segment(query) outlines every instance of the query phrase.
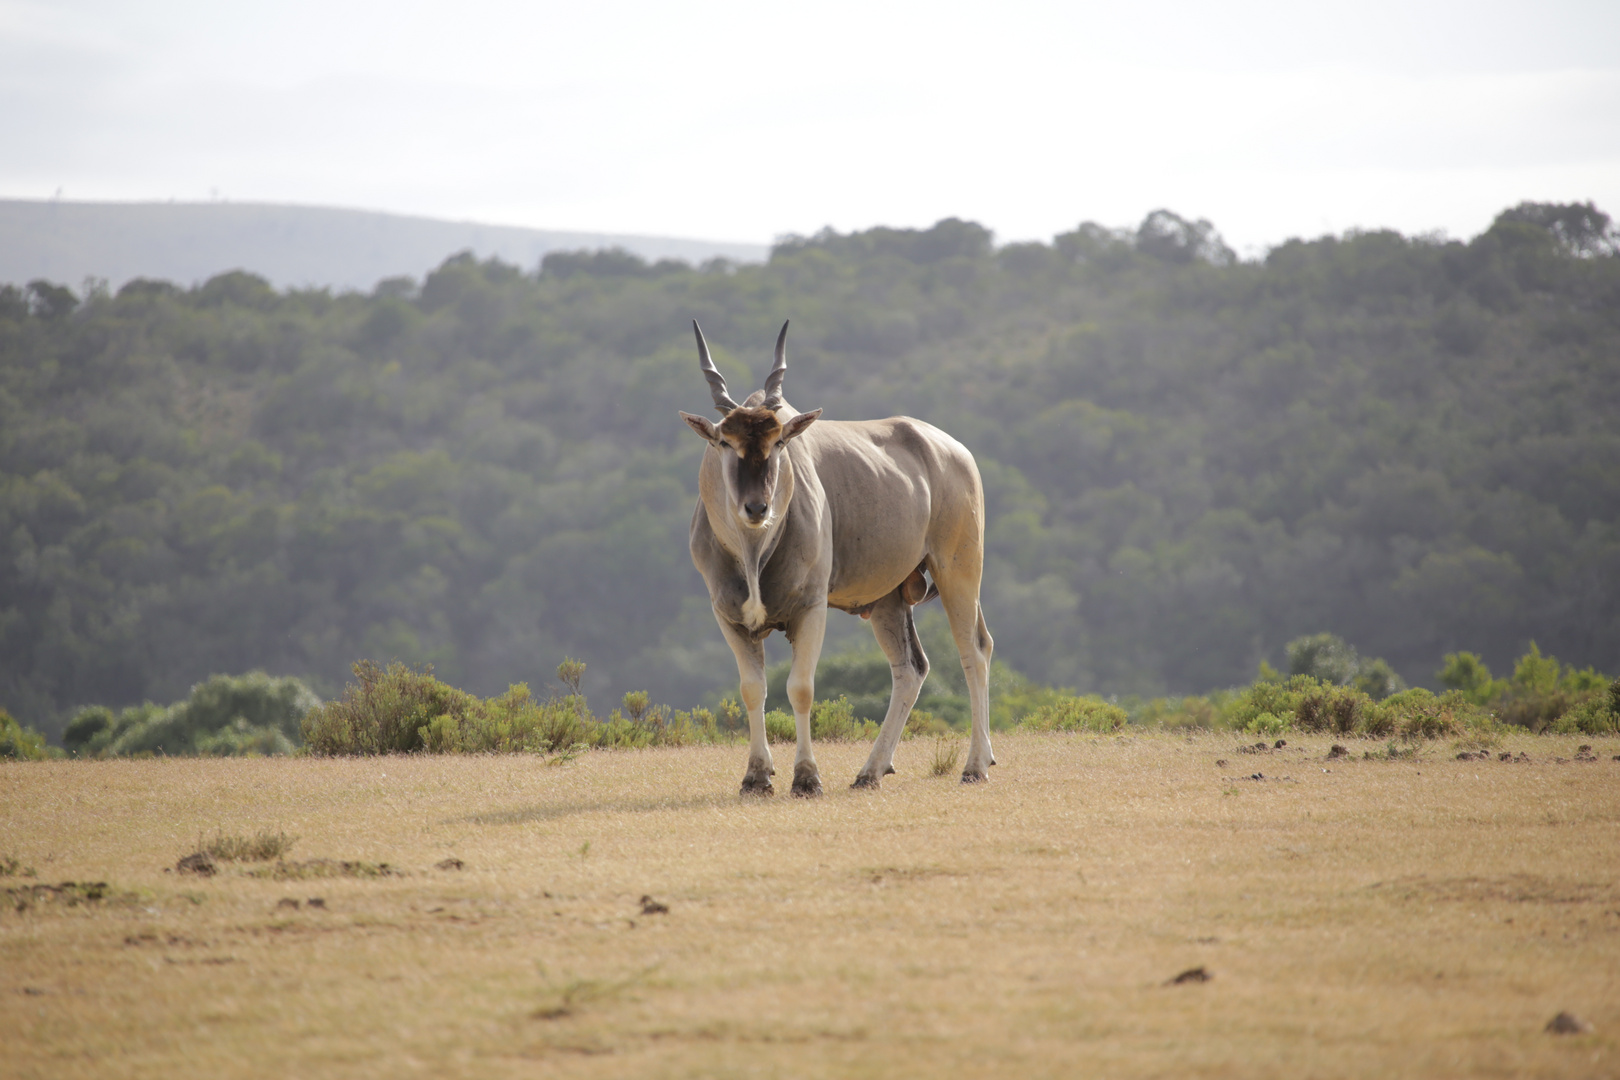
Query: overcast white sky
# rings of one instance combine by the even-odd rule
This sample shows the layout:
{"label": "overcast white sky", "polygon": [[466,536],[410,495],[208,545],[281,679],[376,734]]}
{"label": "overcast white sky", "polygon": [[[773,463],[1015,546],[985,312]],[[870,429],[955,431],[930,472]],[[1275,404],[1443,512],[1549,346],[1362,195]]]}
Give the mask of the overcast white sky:
{"label": "overcast white sky", "polygon": [[1087,219],[1131,225],[1157,206],[1212,220],[1238,249],[1253,252],[1292,236],[1385,226],[1470,237],[1513,202],[1590,200],[1620,215],[1620,1],[1591,2],[1117,3],[830,3],[408,2],[0,0],[0,197],[91,200],[212,199],[334,205],[537,227],[765,242],[782,233],[928,223],[950,214],[984,222],[1002,241],[1049,237]]}

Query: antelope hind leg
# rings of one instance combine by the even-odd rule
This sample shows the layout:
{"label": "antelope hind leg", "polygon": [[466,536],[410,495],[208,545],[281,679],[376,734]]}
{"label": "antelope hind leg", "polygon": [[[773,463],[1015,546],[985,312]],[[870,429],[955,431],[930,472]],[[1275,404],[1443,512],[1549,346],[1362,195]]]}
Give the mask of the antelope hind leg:
{"label": "antelope hind leg", "polygon": [[870,620],[874,635],[890,663],[893,685],[889,707],[871,753],[852,786],[858,788],[879,788],[883,776],[894,772],[893,755],[907,720],[929,670],[929,663],[922,647],[903,585],[874,606]]}
{"label": "antelope hind leg", "polygon": [[952,575],[935,575],[954,640],[957,646],[969,691],[972,719],[972,729],[969,752],[962,776],[963,784],[988,781],[988,767],[995,763],[988,732],[988,679],[993,646],[978,600],[979,575],[976,571],[967,582]]}

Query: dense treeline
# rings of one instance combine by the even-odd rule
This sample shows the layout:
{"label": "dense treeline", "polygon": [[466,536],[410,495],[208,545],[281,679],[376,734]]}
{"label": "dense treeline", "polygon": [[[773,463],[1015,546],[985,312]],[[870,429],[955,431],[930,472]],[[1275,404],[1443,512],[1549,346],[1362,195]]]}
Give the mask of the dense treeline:
{"label": "dense treeline", "polygon": [[[550,255],[538,274],[457,256],[417,283],[386,280],[370,295],[274,290],[249,273],[226,274],[190,290],[147,280],[83,297],[44,281],[0,291],[0,702],[21,720],[56,732],[77,705],[176,700],[210,672],[258,669],[301,677],[330,698],[360,656],[432,663],[446,681],[484,695],[543,678],[564,654],[588,659],[593,695],[647,688],[658,701],[697,703],[735,677],[685,549],[700,446],[673,413],[705,406],[687,319],[700,318],[732,386],[758,386],[779,320],[792,317],[788,399],[848,420],[910,412],[950,430],[979,455],[991,504],[985,603],[1000,660],[1040,682],[1141,697],[1242,684],[1297,635],[1331,628],[1414,684],[1432,684],[1443,654],[1470,648],[1501,669],[1532,640],[1578,666],[1620,667],[1620,263],[1607,217],[1590,207],[1525,204],[1467,243],[1378,232],[1287,243],[1255,262],[1236,261],[1211,228],[1160,211],[1130,233],[1088,224],[1049,243],[1001,246],[973,223],[789,239],[761,266],[649,264],[621,253]],[[833,650],[865,628],[835,616]],[[934,648],[936,672],[956,666]]]}

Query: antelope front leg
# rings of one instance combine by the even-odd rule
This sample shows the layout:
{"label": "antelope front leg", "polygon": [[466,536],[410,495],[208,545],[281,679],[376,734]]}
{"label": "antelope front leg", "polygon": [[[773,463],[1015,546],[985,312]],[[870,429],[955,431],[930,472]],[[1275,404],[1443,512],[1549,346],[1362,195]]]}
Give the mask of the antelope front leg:
{"label": "antelope front leg", "polygon": [[827,614],[824,606],[805,613],[788,633],[793,649],[793,661],[787,685],[787,693],[795,715],[797,746],[792,792],[795,796],[812,797],[821,795],[823,790],[811,743],[811,721],[814,696],[814,677],[823,641]]}
{"label": "antelope front leg", "polygon": [[766,735],[764,712],[766,682],[763,644],[717,614],[717,620],[738,664],[739,676],[739,693],[748,718],[750,734],[750,748],[748,764],[740,789],[740,795],[770,796],[775,792],[772,780],[774,769]]}

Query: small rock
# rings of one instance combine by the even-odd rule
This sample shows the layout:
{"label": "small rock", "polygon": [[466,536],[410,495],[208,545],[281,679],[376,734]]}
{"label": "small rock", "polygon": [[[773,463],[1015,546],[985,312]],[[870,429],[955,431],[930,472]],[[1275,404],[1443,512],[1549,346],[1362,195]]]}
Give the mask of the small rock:
{"label": "small rock", "polygon": [[313,897],[306,900],[307,907],[312,908],[326,909],[326,901],[321,897]]}
{"label": "small rock", "polygon": [[1503,752],[1498,755],[1498,761],[1509,762],[1513,760],[1511,752]]}
{"label": "small rock", "polygon": [[1546,1024],[1545,1031],[1556,1034],[1576,1034],[1589,1032],[1593,1030],[1592,1024],[1567,1011],[1561,1011]]}
{"label": "small rock", "polygon": [[1329,760],[1347,757],[1349,753],[1348,749],[1344,746],[1339,744],[1333,744],[1330,749],[1327,756]]}
{"label": "small rock", "polygon": [[212,857],[206,852],[199,851],[183,858],[176,864],[176,869],[183,873],[192,873],[204,876],[211,876],[217,873],[217,867]]}
{"label": "small rock", "polygon": [[643,915],[665,914],[669,912],[668,905],[656,900],[649,895],[644,895],[640,901]]}
{"label": "small rock", "polygon": [[461,859],[451,856],[435,864],[435,868],[442,870],[449,871],[460,870],[464,868],[465,864]]}
{"label": "small rock", "polygon": [[1265,779],[1264,774],[1260,772],[1255,772],[1257,773],[1251,775],[1249,779],[1256,780],[1261,780]]}
{"label": "small rock", "polygon": [[300,903],[297,899],[291,898],[281,898],[275,906],[279,909],[285,909],[298,910],[300,907]]}
{"label": "small rock", "polygon": [[1199,966],[1184,971],[1168,981],[1165,985],[1176,985],[1190,983],[1203,983],[1209,981],[1213,978],[1212,974],[1208,973],[1205,967]]}
{"label": "small rock", "polygon": [[1592,745],[1588,744],[1582,744],[1577,749],[1577,753],[1591,753],[1593,749]]}
{"label": "small rock", "polygon": [[[1225,767],[1229,764],[1226,759],[1217,759],[1215,763],[1218,767]],[[1617,757],[1617,760],[1620,760],[1620,757]]]}

